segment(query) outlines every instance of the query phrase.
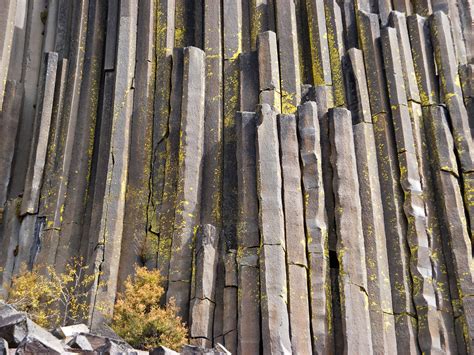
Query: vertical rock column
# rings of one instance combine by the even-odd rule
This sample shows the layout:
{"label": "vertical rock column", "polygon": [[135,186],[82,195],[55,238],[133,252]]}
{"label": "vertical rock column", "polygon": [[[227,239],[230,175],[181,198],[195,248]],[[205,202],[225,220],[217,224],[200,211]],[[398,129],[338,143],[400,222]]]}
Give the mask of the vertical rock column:
{"label": "vertical rock column", "polygon": [[[451,351],[456,351],[455,344],[454,328],[452,306],[450,300],[450,281],[446,272],[446,258],[443,252],[442,238],[440,228],[440,222],[437,215],[435,193],[431,171],[429,155],[429,143],[426,137],[423,125],[423,113],[415,72],[405,15],[397,12],[391,12],[389,23],[395,27],[396,39],[394,35],[390,46],[394,52],[393,57],[399,58],[400,67],[396,70],[403,73],[403,90],[406,94],[406,103],[409,112],[414,139],[416,158],[418,163],[421,183],[425,204],[428,227],[427,232],[431,243],[432,253],[438,257],[432,258],[434,275],[436,281],[434,285],[441,318],[440,329],[445,335],[446,342],[451,344]],[[396,58],[393,62],[398,63]]]}
{"label": "vertical rock column", "polygon": [[2,122],[0,126],[0,224],[2,223],[3,209],[7,199],[8,186],[10,181],[11,167],[13,160],[13,155],[15,147],[15,139],[19,124],[18,119],[20,112],[21,101],[23,94],[23,85],[16,81],[12,81],[8,80],[5,87],[6,97],[4,101],[4,105],[0,111],[0,121]]}
{"label": "vertical rock column", "polygon": [[372,354],[373,350],[371,335],[372,331],[370,322],[368,293],[363,229],[361,219],[361,204],[359,195],[354,191],[359,191],[359,184],[358,179],[351,116],[348,110],[340,108],[334,108],[330,112],[331,161],[333,168],[333,180],[335,199],[336,232],[338,236],[337,249],[340,269],[339,278],[342,319],[344,338],[344,351],[348,353],[359,353]]}
{"label": "vertical rock column", "polygon": [[[360,70],[363,74],[362,64],[365,63],[365,72],[376,148],[381,194],[385,197],[382,201],[383,207],[385,230],[388,254],[393,309],[395,314],[397,341],[400,348],[409,349],[411,353],[419,350],[414,348],[416,331],[413,325],[415,314],[412,298],[412,287],[410,274],[409,255],[406,239],[407,228],[402,206],[403,197],[400,185],[400,173],[393,129],[388,102],[386,85],[380,40],[380,33],[377,16],[359,11],[358,16],[358,23],[361,45],[363,52],[355,49],[349,52],[351,65],[355,74]],[[362,113],[368,107],[362,107]],[[365,102],[366,100],[361,95],[361,100]],[[358,85],[362,88],[363,84]]]}
{"label": "vertical rock column", "polygon": [[460,74],[462,87],[466,108],[468,112],[469,122],[470,127],[471,131],[471,135],[473,135],[474,129],[474,64],[468,64],[460,67]]}
{"label": "vertical rock column", "polygon": [[[87,207],[90,214],[88,224],[83,227],[85,236],[81,241],[81,254],[86,256],[87,261],[91,258],[97,245],[101,219],[102,207],[106,191],[106,187],[113,118],[113,110],[116,69],[116,59],[118,25],[119,9],[117,0],[109,0],[107,7],[107,15],[106,28],[101,29],[106,32],[105,40],[102,36],[102,43],[103,47],[99,47],[98,53],[103,54],[103,71],[99,74],[104,75],[101,90],[100,104],[97,110],[99,118],[96,128],[101,134],[93,141],[94,156],[90,158],[93,160],[90,179],[92,183],[91,189],[88,192]],[[87,127],[87,124],[81,127],[79,138],[82,149],[91,149],[84,131]],[[74,199],[80,199],[81,195],[72,190],[67,194],[68,200],[71,195],[76,196]],[[64,244],[61,240],[67,238],[60,238],[60,243]]]}
{"label": "vertical rock column", "polygon": [[224,344],[227,349],[233,353],[237,353],[237,280],[235,259],[237,247],[237,233],[236,229],[238,214],[237,191],[236,127],[236,113],[240,108],[240,81],[239,56],[242,50],[242,0],[225,0],[223,4],[223,100],[223,149],[222,223],[223,227],[223,237],[225,241],[226,255],[225,270],[226,278],[224,292],[224,318],[223,322]]}
{"label": "vertical rock column", "polygon": [[[391,242],[387,240],[386,225],[378,211],[384,211],[379,177],[380,165],[377,161],[376,146],[365,73],[363,66],[363,56],[360,50],[353,48],[348,51],[348,60],[354,80],[354,106],[353,110],[354,136],[357,158],[359,182],[361,186],[360,193],[363,213],[362,215],[366,247],[366,257],[368,269],[369,296],[371,300],[371,320],[373,327],[378,328],[377,320],[384,319],[389,327],[386,332],[373,334],[374,346],[380,349],[396,349],[396,344],[391,344],[395,339],[395,334],[391,333],[390,326],[395,326],[397,346],[407,352],[416,353],[416,331],[410,318],[411,304],[411,299],[406,297],[410,287],[409,277],[407,267],[401,260],[396,260],[397,264],[389,265],[390,259],[388,255],[395,252],[397,256],[400,255],[400,245],[388,252],[387,244]],[[392,245],[397,245],[395,241],[391,241]],[[393,273],[389,274],[390,266]]]}
{"label": "vertical rock column", "polygon": [[[378,167],[375,140],[370,108],[368,101],[368,95],[366,78],[362,65],[362,55],[359,49],[351,49],[348,53],[354,78],[354,88],[356,99],[355,114],[353,119],[354,141],[359,183],[360,187],[359,191],[362,211],[362,221],[365,245],[368,286],[369,310],[372,330],[372,340],[375,353],[385,353],[396,352],[397,347],[395,331],[395,323],[393,312],[385,228],[383,216],[379,211],[383,211],[381,191],[378,176]],[[373,330],[384,328],[382,333]]]}
{"label": "vertical rock column", "polygon": [[[162,275],[166,278],[169,272],[169,266],[173,236],[174,221],[176,204],[176,197],[178,177],[178,169],[181,119],[182,99],[183,90],[184,52],[182,48],[175,48],[173,51],[172,61],[173,65],[171,76],[172,82],[170,101],[170,109],[168,121],[168,135],[166,141],[166,162],[164,174],[164,184],[160,210],[159,237],[158,246],[149,239],[146,248],[146,252],[152,259],[155,252],[156,254],[156,264]],[[165,281],[165,289],[168,287]]]}
{"label": "vertical rock column", "polygon": [[[206,54],[206,78],[204,136],[204,149],[203,174],[201,200],[201,225],[212,224],[216,229],[217,236],[221,239],[222,223],[223,153],[223,134],[224,127],[223,106],[223,49],[222,20],[221,13],[223,8],[221,0],[203,0],[203,48]],[[225,285],[225,273],[224,260],[225,244],[222,239],[219,243],[219,252],[217,290],[216,299],[217,305],[214,318],[214,336],[217,342],[223,343],[223,292]]]}
{"label": "vertical rock column", "polygon": [[121,1],[119,16],[116,73],[117,73],[114,90],[113,112],[108,164],[104,201],[102,208],[97,248],[93,256],[94,270],[97,274],[93,287],[91,301],[91,317],[90,322],[92,326],[96,326],[103,322],[105,316],[112,314],[117,286],[123,230],[123,222],[125,206],[125,198],[129,163],[130,137],[134,90],[133,81],[135,70],[136,47],[137,11],[138,0],[133,0]]}
{"label": "vertical rock column", "polygon": [[[59,62],[57,73],[57,78],[53,108],[53,115],[51,125],[47,156],[47,164],[45,168],[44,180],[42,185],[39,210],[39,216],[44,218],[44,226],[40,235],[40,249],[35,261],[35,265],[54,265],[59,242],[59,238],[61,221],[61,204],[58,203],[58,197],[59,187],[64,185],[58,183],[59,174],[56,173],[58,166],[55,162],[60,155],[58,151],[60,146],[60,141],[63,137],[65,130],[62,126],[62,118],[67,71],[68,60],[64,59]],[[65,195],[63,191],[62,198]]]}
{"label": "vertical rock column", "polygon": [[[321,153],[321,160],[322,178],[324,190],[324,204],[327,215],[328,243],[330,264],[331,290],[332,299],[331,306],[333,310],[331,322],[335,340],[343,336],[342,329],[342,322],[340,308],[340,301],[338,295],[338,282],[339,267],[337,259],[337,237],[335,223],[335,205],[332,180],[333,178],[333,172],[330,159],[331,151],[330,139],[320,139]],[[334,107],[332,86],[327,85],[314,87],[314,100],[316,101],[320,132],[320,137],[329,137],[329,117],[328,110]],[[343,346],[342,342],[334,342],[335,347],[334,352],[343,351]]]}
{"label": "vertical rock column", "polygon": [[[438,299],[439,307],[444,320],[450,320],[450,324],[447,325],[450,333],[454,331],[453,318],[457,317],[456,305],[459,298],[458,290],[456,279],[452,273],[452,263],[451,253],[446,250],[446,238],[444,237],[443,220],[439,218],[439,208],[436,204],[436,196],[438,188],[435,184],[436,171],[426,165],[432,165],[430,159],[432,144],[430,136],[425,127],[425,132],[420,132],[420,137],[426,141],[426,143],[421,142],[421,146],[423,157],[422,161],[423,173],[428,176],[427,170],[431,170],[432,197],[429,196],[430,191],[424,187],[424,192],[428,201],[428,207],[435,202],[435,209],[438,209],[436,216],[428,215],[437,225],[440,234],[439,240],[433,239],[433,251],[435,255],[434,261],[437,262],[441,259],[438,257],[440,248],[444,249],[443,253],[446,263],[446,267],[435,269],[437,278],[436,283],[439,298]],[[430,111],[432,107],[436,107],[439,102],[438,80],[435,67],[433,50],[430,35],[429,23],[425,18],[418,15],[412,15],[407,18],[408,30],[412,52],[413,64],[415,70],[424,125],[432,119]],[[459,331],[457,331],[458,352],[465,347],[463,340],[459,343]],[[448,277],[449,289],[445,286],[446,282],[440,282],[439,277],[446,279]],[[410,94],[407,87],[407,97],[410,101]],[[440,324],[446,327],[446,322]],[[431,231],[437,231],[434,227]],[[449,296],[450,300],[445,297]]]}
{"label": "vertical rock column", "polygon": [[[103,150],[101,170],[95,169],[93,152],[96,137],[93,133],[99,125],[98,116],[101,112],[99,106],[101,91],[102,69],[104,57],[108,56],[108,64],[115,63],[115,37],[113,43],[113,47],[104,53],[106,25],[107,4],[103,2],[74,2],[73,6],[81,6],[68,10],[78,14],[73,19],[70,30],[72,32],[71,45],[68,49],[68,67],[62,117],[62,122],[57,154],[57,178],[59,182],[55,188],[55,213],[61,223],[59,240],[55,263],[56,270],[62,272],[71,259],[77,256],[79,248],[83,256],[91,243],[93,246],[87,260],[92,254],[92,250],[96,247],[99,233],[99,222],[101,217],[105,179],[108,169],[109,145]],[[90,235],[91,217],[89,208],[93,208],[90,198],[95,187],[91,182],[102,181],[102,194],[98,200],[96,229]],[[108,74],[106,80],[106,112],[112,112],[114,81]],[[110,143],[110,134],[104,133],[103,141]],[[64,29],[58,29],[57,36],[62,37]],[[111,113],[107,118],[111,128]],[[117,33],[114,25],[114,38]],[[97,179],[100,175],[104,180]]]}
{"label": "vertical rock column", "polygon": [[[99,97],[105,28],[103,26],[106,10],[106,4],[86,1],[79,1],[72,4],[69,10],[75,13],[71,21],[71,26],[68,30],[72,32],[68,45],[67,76],[61,119],[61,131],[56,154],[57,168],[57,180],[54,184],[54,188],[50,190],[55,213],[59,217],[60,226],[60,235],[56,254],[55,267],[60,272],[64,270],[66,265],[72,258],[77,256],[82,242],[88,241],[87,219],[85,211],[85,204],[89,182],[94,180],[91,176],[92,155],[94,140],[94,135],[90,133],[95,131]],[[57,37],[64,35],[63,29],[57,28]],[[54,227],[58,228],[59,224],[56,222]],[[83,231],[87,237],[82,238]]]}
{"label": "vertical rock column", "polygon": [[324,5],[324,1],[312,0],[306,0],[308,19],[309,35],[311,48],[312,66],[313,84],[318,86],[323,85],[332,85],[331,70],[331,65],[329,53],[327,30]]}
{"label": "vertical rock column", "polygon": [[[153,150],[151,178],[151,200],[148,207],[148,228],[150,232],[147,237],[146,248],[150,254],[157,254],[158,260],[160,257],[160,251],[156,249],[159,242],[161,216],[162,204],[162,198],[164,186],[166,160],[168,156],[167,145],[167,139],[170,110],[170,101],[172,77],[172,56],[175,39],[175,0],[157,0],[156,6],[156,37],[155,52],[156,58],[155,81],[154,115],[153,122]],[[158,262],[150,255],[146,265],[153,266]]]}
{"label": "vertical rock column", "polygon": [[310,318],[307,274],[308,266],[307,262],[303,199],[301,185],[301,176],[299,160],[299,151],[295,116],[280,114],[278,118],[280,153],[283,188],[283,205],[285,217],[285,231],[287,248],[286,253],[286,262],[288,285],[289,305],[289,317],[291,334],[292,352],[299,354],[312,354],[310,327]]}
{"label": "vertical rock column", "polygon": [[331,77],[333,89],[335,107],[345,106],[346,104],[343,67],[345,51],[344,40],[343,41],[344,30],[341,9],[336,0],[325,0],[324,3],[325,3],[324,7],[326,16],[326,20],[328,44],[330,62],[331,66]]}
{"label": "vertical rock column", "polygon": [[155,0],[140,0],[138,10],[137,37],[141,39],[137,43],[133,113],[131,126],[130,151],[131,160],[129,166],[125,209],[124,226],[119,275],[118,281],[120,289],[128,276],[134,274],[135,264],[141,264],[144,255],[143,248],[147,235],[148,210],[150,191],[149,187],[152,150],[153,114],[153,103],[155,87],[155,79],[154,75],[155,65],[155,30],[156,22],[155,15],[156,11]]}
{"label": "vertical rock column", "polygon": [[304,216],[309,272],[309,286],[310,318],[312,334],[312,345],[313,351],[320,354],[333,352],[333,338],[331,296],[331,282],[329,272],[329,255],[327,217],[324,202],[324,191],[322,173],[322,160],[320,142],[320,130],[316,103],[308,102],[298,107],[298,130],[304,202]]}
{"label": "vertical rock column", "polygon": [[278,51],[276,33],[269,31],[260,34],[258,38],[258,59],[259,81],[259,100],[260,104],[269,104],[272,108],[278,112],[281,112],[281,97],[280,74]]}
{"label": "vertical rock column", "polygon": [[259,252],[260,240],[259,231],[256,164],[256,140],[257,118],[256,114],[252,112],[239,112],[236,119],[237,135],[237,163],[238,185],[238,222],[237,226],[238,252],[237,256],[238,272],[238,354],[254,354],[260,351],[261,334],[260,325]]}
{"label": "vertical rock column", "polygon": [[[32,252],[36,252],[36,248],[32,248],[35,240],[35,227],[37,214],[39,206],[40,193],[44,169],[46,162],[47,148],[50,130],[58,60],[58,55],[54,51],[44,55],[44,63],[40,72],[39,90],[36,106],[36,114],[34,118],[34,124],[31,128],[32,136],[30,155],[28,159],[28,169],[24,188],[25,194],[21,202],[14,200],[7,202],[4,217],[2,212],[2,220],[5,220],[3,230],[3,238],[0,281],[3,287],[8,287],[14,273],[19,271],[22,266],[31,266],[33,259]],[[12,162],[8,155],[14,152],[15,136],[10,132],[2,132],[2,148],[9,148],[13,151],[2,150],[2,167],[6,169],[1,172],[6,175],[2,177],[2,196],[1,206],[2,210],[7,197],[7,187],[13,184],[10,167],[5,165]],[[11,128],[18,132],[18,121],[8,116],[20,108],[12,107],[17,100],[13,96],[5,98],[2,114],[2,129]],[[15,94],[15,90],[12,90],[11,81],[7,86],[11,94]],[[19,215],[24,216],[20,221]]]}
{"label": "vertical rock column", "polygon": [[296,112],[301,99],[300,63],[299,62],[296,10],[294,1],[276,0],[276,21],[280,72],[281,100],[281,111],[285,114],[291,114]]}
{"label": "vertical rock column", "polygon": [[440,74],[440,94],[441,100],[448,108],[453,132],[455,148],[457,156],[460,162],[461,176],[466,214],[469,221],[471,239],[474,239],[474,143],[473,138],[469,124],[468,113],[464,105],[463,98],[455,53],[453,50],[454,46],[451,35],[449,19],[444,12],[438,11],[431,16],[431,32],[435,56],[436,64]]}
{"label": "vertical rock column", "polygon": [[[32,129],[34,122],[37,98],[39,74],[44,53],[43,54],[42,48],[45,26],[41,18],[41,13],[46,9],[46,0],[40,0],[26,3],[24,9],[27,13],[25,22],[26,30],[23,46],[24,47],[21,68],[20,80],[24,83],[24,92],[17,136],[17,143],[15,147],[14,164],[13,164],[11,181],[9,189],[9,197],[15,198],[23,192],[29,155],[31,146],[32,136]],[[21,5],[17,4],[18,6],[17,11],[22,12],[18,10]]]}
{"label": "vertical rock column", "polygon": [[440,218],[444,226],[443,232],[447,238],[443,238],[445,254],[451,254],[452,264],[448,266],[447,274],[456,281],[456,293],[452,296],[455,307],[454,312],[456,316],[456,331],[458,338],[458,352],[463,353],[471,353],[473,348],[473,336],[474,322],[471,316],[473,314],[474,300],[472,296],[474,287],[473,280],[472,246],[464,216],[464,208],[461,191],[458,181],[459,175],[459,169],[454,152],[454,144],[448,124],[445,109],[440,106],[434,106],[429,109],[430,113],[429,119],[425,120],[425,127],[427,136],[433,144],[430,154],[436,185],[440,192],[437,200],[440,211]]}
{"label": "vertical rock column", "polygon": [[237,352],[238,334],[238,318],[237,309],[238,287],[238,279],[236,257],[236,250],[230,248],[225,255],[225,277],[224,292],[223,296],[224,304],[223,334],[224,342],[226,348],[232,350],[232,354]]}
{"label": "vertical rock column", "polygon": [[285,264],[285,253],[286,249],[285,236],[285,225],[283,212],[282,185],[276,114],[267,103],[260,106],[256,145],[257,155],[257,193],[259,200],[260,256],[260,262],[261,317],[263,354],[284,353],[291,353],[289,320],[287,308],[288,297],[287,274]]}
{"label": "vertical rock column", "polygon": [[275,31],[275,17],[274,0],[249,0],[250,12],[249,11],[250,18],[250,42],[252,50],[256,50],[258,45],[258,38],[260,33],[267,31]]}
{"label": "vertical rock column", "polygon": [[176,198],[176,205],[169,271],[169,284],[166,297],[168,302],[173,297],[179,310],[178,313],[184,321],[188,321],[191,284],[193,249],[193,237],[199,222],[199,198],[201,191],[201,167],[203,156],[204,118],[205,73],[205,56],[203,51],[194,47],[187,47],[184,52],[183,96],[181,115],[181,124],[178,167],[178,178]]}
{"label": "vertical rock column", "polygon": [[44,63],[40,76],[40,80],[36,110],[36,115],[33,130],[33,135],[24,190],[20,212],[23,218],[19,236],[19,246],[17,259],[15,268],[18,272],[22,262],[30,266],[35,252],[36,251],[33,245],[35,236],[34,232],[39,205],[40,194],[46,160],[51,123],[56,78],[58,62],[58,55],[54,52],[46,53]]}
{"label": "vertical rock column", "polygon": [[240,101],[240,110],[247,112],[254,112],[259,101],[259,79],[258,56],[257,51],[247,53],[241,53],[239,57],[240,75],[240,93],[239,97]]}
{"label": "vertical rock column", "polygon": [[194,270],[191,291],[190,330],[191,343],[197,345],[208,348],[212,347],[213,327],[213,320],[215,305],[215,292],[216,270],[219,253],[218,245],[219,239],[214,226],[210,225],[205,225],[198,228],[196,234],[196,242],[194,260]]}
{"label": "vertical rock column", "polygon": [[0,11],[0,112],[3,108],[3,103],[6,91],[6,86],[13,39],[17,2],[16,0],[5,0],[2,4]]}
{"label": "vertical rock column", "polygon": [[431,241],[427,232],[428,227],[419,167],[417,161],[415,147],[415,142],[406,100],[406,94],[403,89],[403,75],[401,71],[400,60],[393,57],[398,54],[393,49],[397,40],[395,30],[391,28],[384,28],[381,35],[383,46],[385,67],[396,141],[396,146],[399,160],[400,176],[400,182],[405,195],[404,204],[404,210],[408,223],[407,238],[410,249],[410,270],[413,282],[413,298],[416,308],[418,323],[418,338],[421,351],[436,349],[442,351],[441,344],[438,313],[433,282],[434,278],[431,256]]}

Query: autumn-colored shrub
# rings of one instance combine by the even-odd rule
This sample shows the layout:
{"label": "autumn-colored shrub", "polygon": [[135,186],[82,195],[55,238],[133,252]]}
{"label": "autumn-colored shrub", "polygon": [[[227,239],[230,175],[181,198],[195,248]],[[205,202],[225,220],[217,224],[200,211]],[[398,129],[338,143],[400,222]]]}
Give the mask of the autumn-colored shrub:
{"label": "autumn-colored shrub", "polygon": [[160,306],[160,300],[164,292],[162,285],[162,278],[158,270],[149,270],[145,267],[136,267],[134,278],[129,277],[126,281],[124,293],[119,295],[115,306],[112,327],[116,332],[135,348],[150,350],[161,345],[163,345],[172,349],[178,350],[187,342],[187,330],[180,318],[176,314],[177,310],[173,301],[169,302],[165,307]]}
{"label": "autumn-colored shrub", "polygon": [[27,270],[26,266],[22,266],[19,274],[12,279],[12,284],[7,290],[7,298],[5,302],[13,306],[20,311],[26,312],[33,321],[46,328],[53,328],[88,320],[88,305],[86,301],[87,293],[93,282],[94,276],[87,273],[88,266],[83,266],[81,259],[75,259],[67,265],[64,273],[57,273],[53,266],[46,266],[46,273],[40,273],[38,266],[32,270]]}

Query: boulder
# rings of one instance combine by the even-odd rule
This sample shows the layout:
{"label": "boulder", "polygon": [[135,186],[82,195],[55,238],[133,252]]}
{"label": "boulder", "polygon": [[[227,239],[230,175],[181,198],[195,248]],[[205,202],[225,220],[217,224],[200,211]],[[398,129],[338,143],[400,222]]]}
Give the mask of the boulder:
{"label": "boulder", "polygon": [[8,342],[10,346],[17,346],[23,339],[27,335],[28,331],[27,326],[27,319],[25,315],[20,313],[11,314],[4,317],[0,318],[0,336]]}
{"label": "boulder", "polygon": [[73,349],[78,349],[86,351],[92,351],[94,350],[91,343],[88,340],[84,335],[78,334],[72,340],[67,343],[67,345]]}
{"label": "boulder", "polygon": [[150,355],[176,355],[180,354],[164,346],[160,346],[157,348],[153,349],[150,353]]}
{"label": "boulder", "polygon": [[38,332],[29,334],[25,337],[23,339],[17,347],[16,354],[64,354],[64,349],[60,342],[49,333],[45,331],[45,333]]}
{"label": "boulder", "polygon": [[222,344],[217,343],[215,347],[211,349],[208,349],[195,346],[191,345],[185,345],[183,348],[181,352],[182,355],[231,355],[231,351],[230,353]]}
{"label": "boulder", "polygon": [[62,346],[59,340],[46,330],[27,318],[26,314],[18,311],[6,304],[0,304],[0,338],[3,338],[8,343],[10,347],[20,347],[25,354],[31,350],[46,348],[51,349],[51,352],[57,352],[61,353],[63,350]]}
{"label": "boulder", "polygon": [[5,339],[1,338],[0,339],[0,355],[8,355],[9,353],[9,347],[8,343]]}
{"label": "boulder", "polygon": [[57,328],[54,333],[56,336],[62,339],[69,338],[67,337],[72,337],[80,333],[89,333],[89,328],[84,324],[75,324],[77,325],[66,326]]}
{"label": "boulder", "polygon": [[102,353],[108,353],[112,354],[119,353],[131,353],[135,350],[123,340],[116,335],[114,339],[112,336],[102,336],[97,334],[83,333],[79,333],[72,339],[66,344],[73,349],[79,349],[85,351],[92,351]]}

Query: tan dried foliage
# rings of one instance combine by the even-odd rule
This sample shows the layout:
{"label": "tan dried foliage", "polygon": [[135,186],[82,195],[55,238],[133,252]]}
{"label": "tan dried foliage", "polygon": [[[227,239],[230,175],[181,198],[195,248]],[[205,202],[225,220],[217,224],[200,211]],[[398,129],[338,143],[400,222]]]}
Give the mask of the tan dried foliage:
{"label": "tan dried foliage", "polygon": [[160,306],[160,300],[164,294],[164,290],[162,286],[162,277],[158,270],[149,270],[145,267],[135,267],[135,277],[129,277],[125,283],[125,290],[123,294],[119,294],[114,310],[114,314],[112,322],[112,328],[131,345],[136,348],[149,350],[162,345],[175,350],[179,350],[187,341],[187,330],[180,317],[177,316],[177,309],[173,300],[165,306]]}
{"label": "tan dried foliage", "polygon": [[78,258],[67,264],[66,268],[64,273],[57,273],[53,266],[46,266],[46,273],[38,271],[42,268],[37,266],[33,270],[29,270],[23,264],[19,274],[12,279],[12,284],[7,290],[8,297],[4,301],[19,310],[27,313],[31,319],[41,326],[50,329],[88,320],[88,305],[86,301],[87,294],[96,276],[87,272],[88,267],[83,265],[82,259]]}

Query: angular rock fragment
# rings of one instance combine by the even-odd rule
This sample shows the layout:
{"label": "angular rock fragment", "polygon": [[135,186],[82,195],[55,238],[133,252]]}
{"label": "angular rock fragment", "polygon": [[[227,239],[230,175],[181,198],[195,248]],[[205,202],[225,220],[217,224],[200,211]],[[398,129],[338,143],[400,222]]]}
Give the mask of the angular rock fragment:
{"label": "angular rock fragment", "polygon": [[164,346],[159,346],[159,347],[154,349],[151,351],[150,352],[151,355],[176,355],[180,354]]}
{"label": "angular rock fragment", "polygon": [[51,353],[60,354],[64,351],[59,340],[47,331],[26,317],[26,314],[12,310],[9,310],[6,315],[3,315],[4,311],[0,317],[0,337],[6,340],[10,347],[17,347],[20,354],[21,353],[38,353],[50,351]]}
{"label": "angular rock fragment", "polygon": [[0,354],[3,355],[8,355],[9,353],[9,347],[8,343],[5,339],[1,338],[0,339]]}
{"label": "angular rock fragment", "polygon": [[71,337],[79,333],[89,333],[89,328],[84,324],[77,324],[75,325],[60,327],[56,330],[56,332],[60,337],[64,339],[65,338]]}

